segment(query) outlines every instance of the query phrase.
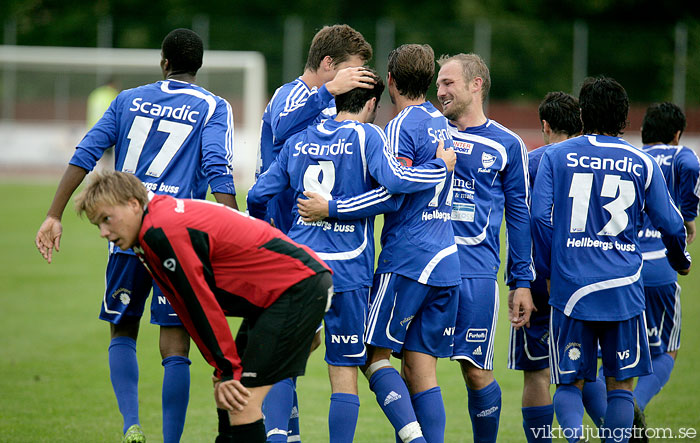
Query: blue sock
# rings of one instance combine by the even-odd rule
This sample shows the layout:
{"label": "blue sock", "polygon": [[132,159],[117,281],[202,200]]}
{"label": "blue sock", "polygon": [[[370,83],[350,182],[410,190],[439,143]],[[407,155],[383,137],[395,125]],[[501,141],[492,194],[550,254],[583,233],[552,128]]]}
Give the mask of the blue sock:
{"label": "blue sock", "polygon": [[496,442],[500,418],[501,402],[501,388],[495,380],[491,384],[479,390],[474,390],[467,387],[468,397],[468,408],[472,423],[473,434],[475,443],[479,443]]}
{"label": "blue sock", "polygon": [[328,420],[330,443],[352,443],[353,441],[359,413],[360,401],[357,395],[345,393],[333,393],[330,398],[330,406]]}
{"label": "blue sock", "polygon": [[293,378],[289,378],[275,383],[266,396],[262,406],[266,433],[268,442],[287,442],[287,432],[292,408],[295,389],[295,384]]}
{"label": "blue sock", "polygon": [[668,381],[675,362],[669,354],[665,353],[652,358],[653,373],[645,376],[639,377],[637,384],[634,390],[634,396],[640,409],[644,410],[650,401],[663,387]]}
{"label": "blue sock", "polygon": [[559,385],[554,393],[553,404],[557,419],[564,434],[569,442],[578,442],[583,436],[583,422],[584,408],[582,398],[582,392],[575,385]]}
{"label": "blue sock", "polygon": [[602,366],[601,366],[598,377],[595,382],[585,382],[582,393],[582,398],[585,410],[599,429],[602,426],[607,407],[607,391],[605,379]]}
{"label": "blue sock", "polygon": [[554,408],[552,404],[548,405],[531,407],[524,407],[521,409],[523,418],[523,426],[528,443],[543,442],[552,443],[551,427],[553,422]]}
{"label": "blue sock", "polygon": [[625,429],[631,429],[633,425],[634,413],[634,397],[631,391],[623,390],[612,390],[607,393],[607,409],[605,417],[604,428],[609,430],[610,434],[613,438],[608,439],[605,441],[628,442],[628,438],[621,439],[613,437],[629,435]]}
{"label": "blue sock", "polygon": [[293,397],[293,401],[288,424],[288,440],[297,442],[301,442],[300,432],[299,415],[299,409],[297,393],[296,388],[296,376],[294,379],[294,384],[295,388]]}
{"label": "blue sock", "polygon": [[163,359],[162,363],[164,370],[162,393],[163,435],[164,443],[179,442],[184,428],[185,421],[189,398],[190,380],[190,372],[189,367],[192,363],[187,357],[181,356],[171,356]]}
{"label": "blue sock", "polygon": [[110,343],[108,352],[110,372],[110,377],[115,395],[117,399],[119,409],[124,421],[123,433],[125,433],[129,427],[135,424],[140,424],[139,420],[138,399],[138,383],[139,373],[136,352],[136,341],[129,337],[123,336],[113,337]]}
{"label": "blue sock", "polygon": [[371,375],[369,382],[369,387],[375,394],[378,403],[394,428],[399,434],[404,442],[426,443],[426,441],[419,431],[420,427],[413,409],[409,393],[404,381],[396,370],[397,369],[385,367],[378,370]]}
{"label": "blue sock", "polygon": [[416,416],[426,440],[431,443],[440,443],[444,442],[445,429],[446,423],[446,415],[440,387],[434,387],[425,391],[412,395],[411,399]]}

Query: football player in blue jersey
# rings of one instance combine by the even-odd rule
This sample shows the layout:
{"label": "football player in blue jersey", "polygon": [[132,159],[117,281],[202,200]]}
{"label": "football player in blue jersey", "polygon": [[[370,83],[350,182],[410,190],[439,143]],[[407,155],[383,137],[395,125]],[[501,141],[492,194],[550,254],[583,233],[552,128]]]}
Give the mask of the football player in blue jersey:
{"label": "football player in blue jersey", "polygon": [[[335,114],[333,97],[357,87],[371,88],[374,80],[362,66],[372,57],[372,48],[358,31],[347,25],[324,26],[316,34],[311,43],[303,75],[277,89],[263,113],[259,151],[257,177],[268,169],[289,137],[324,118],[333,118]],[[290,379],[275,384],[267,396],[263,407],[266,418],[265,422],[269,442],[286,442],[288,438],[300,441],[299,433],[298,404],[295,386],[296,381]],[[268,203],[265,219],[283,232],[287,233],[292,224],[293,190],[287,187]],[[312,349],[320,345],[320,336],[316,336]]]}
{"label": "football player in blue jersey", "polygon": [[531,254],[529,191],[526,148],[519,136],[484,115],[483,105],[490,88],[490,73],[484,61],[477,54],[459,54],[451,57],[444,56],[439,59],[440,70],[437,78],[438,98],[449,121],[448,127],[458,159],[455,169],[452,223],[459,252],[461,279],[459,302],[452,359],[459,361],[468,394],[468,406],[475,442],[496,442],[501,406],[501,390],[493,375],[493,354],[499,303],[499,292],[496,278],[500,262],[500,224],[505,214],[509,263],[506,283],[514,289],[509,293],[509,312],[512,325],[519,328],[528,324],[533,305],[529,285],[535,277]]}
{"label": "football player in blue jersey", "polygon": [[[680,345],[681,322],[680,287],[677,281],[677,275],[665,258],[665,248],[658,231],[653,227],[649,218],[645,216],[643,225],[639,232],[639,240],[644,262],[642,273],[645,293],[647,329],[654,373],[640,377],[633,394],[642,412],[653,396],[657,394],[669,379]],[[686,119],[681,109],[674,104],[666,102],[652,105],[647,109],[642,125],[643,150],[655,159],[663,172],[670,194],[680,210],[686,227],[688,245],[694,240],[696,233],[695,225],[700,197],[700,162],[692,149],[680,145],[679,141],[686,125]]]}
{"label": "football player in blue jersey", "polygon": [[[444,181],[455,160],[454,151],[438,148],[437,157],[444,160],[433,160],[415,168],[404,167],[389,153],[384,132],[372,123],[384,86],[379,77],[373,89],[356,88],[336,97],[337,117],[312,126],[289,138],[270,168],[261,176],[248,194],[248,207],[251,214],[262,219],[266,201],[288,186],[294,188],[296,197],[301,197],[304,192],[314,192],[328,199],[346,199],[375,189],[378,183],[386,186],[382,190],[387,210],[395,210],[402,199],[390,197],[389,192],[400,193],[434,189],[435,185]],[[363,337],[368,311],[369,292],[374,268],[374,216],[344,220],[342,208],[335,208],[334,215],[320,222],[307,223],[295,213],[294,223],[288,234],[293,239],[312,248],[334,271],[334,294],[332,304],[325,318],[326,355],[332,391],[328,422],[330,441],[334,443],[352,442],[359,412],[359,400],[357,386],[357,367],[365,365],[367,355]]]}
{"label": "football player in blue jersey", "polygon": [[557,387],[553,402],[557,419],[569,441],[578,441],[582,436],[583,401],[582,392],[584,380],[595,381],[599,343],[607,389],[607,405],[601,436],[609,441],[626,441],[638,431],[633,429],[634,401],[632,392],[634,377],[651,374],[651,364],[644,311],[644,291],[642,279],[642,256],[638,236],[645,212],[654,227],[660,232],[670,266],[682,275],[689,272],[691,258],[685,250],[686,237],[681,214],[672,202],[661,169],[651,157],[619,137],[626,124],[629,102],[624,88],[613,79],[600,77],[585,79],[579,97],[584,135],[564,141],[542,155],[532,194],[532,224],[537,268],[550,282],[550,362],[551,380]]}
{"label": "football player in blue jersey", "polygon": [[[457,310],[457,286],[461,279],[457,273],[459,262],[451,223],[452,174],[432,189],[404,195],[398,211],[386,214],[381,239],[382,248],[372,288],[369,318],[364,338],[369,347],[365,374],[380,406],[396,430],[401,442],[417,441],[443,442],[446,418],[441,391],[437,383],[436,370],[437,358],[451,356],[454,322]],[[442,143],[448,146],[452,143],[444,116],[425,98],[435,71],[434,51],[427,45],[408,44],[391,51],[388,62],[388,90],[399,114],[386,126],[390,153],[406,165],[423,165],[433,158],[436,146]],[[363,214],[371,207],[380,208],[386,197],[380,189],[355,198],[330,202],[334,212],[350,217],[353,212]],[[312,216],[324,213],[328,206],[324,200],[320,206],[305,206],[300,202],[300,211]],[[392,353],[402,353],[402,377],[391,365],[389,359]],[[309,194],[309,202],[318,201]]]}
{"label": "football player in blue jersey", "polygon": [[[547,435],[547,426],[551,427],[554,414],[550,393],[550,380],[548,354],[550,309],[548,292],[545,279],[538,275],[531,285],[531,291],[535,309],[530,318],[530,327],[516,329],[511,325],[508,359],[508,369],[523,370],[523,381],[522,410],[524,431],[528,442],[552,442],[551,435]],[[558,143],[580,134],[582,127],[578,99],[564,92],[549,92],[539,106],[538,113],[545,145],[528,153],[529,186],[533,185],[541,156],[548,149]],[[507,265],[511,264],[513,260],[508,260]]]}
{"label": "football player in blue jersey", "polygon": [[[61,218],[66,205],[72,194],[107,149],[115,146],[115,170],[135,174],[149,191],[179,197],[204,199],[208,185],[217,201],[236,208],[235,193],[232,172],[233,144],[233,117],[230,105],[225,100],[194,84],[197,71],[202,66],[203,45],[199,36],[189,29],[175,29],[163,39],[160,65],[165,80],[124,91],[117,96],[102,117],[80,142],[61,180],[45,220],[37,232],[35,243],[43,257],[51,264],[54,250],[59,250],[62,231]],[[110,243],[106,279],[106,287],[100,318],[110,322],[111,338],[109,349],[110,376],[124,422],[124,442],[144,442],[145,437],[139,423],[138,404],[138,368],[136,356],[136,340],[146,298],[152,287],[151,322],[160,326],[160,348],[164,370],[162,401],[163,413],[163,437],[165,442],[178,442],[182,433],[189,396],[189,337],[177,316],[134,253]]]}

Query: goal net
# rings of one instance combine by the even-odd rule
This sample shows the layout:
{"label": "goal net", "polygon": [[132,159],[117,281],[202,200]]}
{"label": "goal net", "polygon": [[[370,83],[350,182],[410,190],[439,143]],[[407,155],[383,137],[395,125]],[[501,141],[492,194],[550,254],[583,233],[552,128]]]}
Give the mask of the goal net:
{"label": "goal net", "polygon": [[[0,141],[0,173],[13,169],[45,169],[65,165],[87,129],[86,118],[87,97],[94,89],[113,79],[120,91],[160,80],[162,75],[159,65],[161,50],[137,49],[0,46]],[[205,50],[203,66],[197,76],[197,84],[229,101],[233,109],[235,129],[234,163],[237,187],[242,191],[252,182],[256,163],[260,123],[266,100],[266,67],[263,55],[257,52]]]}

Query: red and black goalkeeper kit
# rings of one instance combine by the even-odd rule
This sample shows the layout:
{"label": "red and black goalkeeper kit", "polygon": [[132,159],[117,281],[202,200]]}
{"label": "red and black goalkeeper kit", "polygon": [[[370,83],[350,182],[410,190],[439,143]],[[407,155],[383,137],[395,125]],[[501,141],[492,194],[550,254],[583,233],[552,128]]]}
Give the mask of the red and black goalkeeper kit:
{"label": "red and black goalkeeper kit", "polygon": [[[248,387],[268,385],[291,376],[302,375],[314,333],[327,308],[332,290],[331,270],[309,247],[295,243],[282,233],[265,222],[219,204],[198,200],[177,199],[157,194],[147,205],[139,234],[139,245],[134,248],[166,296],[205,358],[215,369],[215,376],[224,381],[235,377]],[[245,317],[247,326],[244,349],[238,349],[225,316]]]}

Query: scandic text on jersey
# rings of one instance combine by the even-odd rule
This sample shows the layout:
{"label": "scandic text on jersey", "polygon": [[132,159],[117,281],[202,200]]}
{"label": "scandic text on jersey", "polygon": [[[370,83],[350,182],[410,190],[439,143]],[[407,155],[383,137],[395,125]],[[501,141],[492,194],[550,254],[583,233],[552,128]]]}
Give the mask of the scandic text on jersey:
{"label": "scandic text on jersey", "polygon": [[201,113],[198,111],[191,111],[191,106],[183,105],[177,109],[170,106],[163,106],[156,103],[147,102],[143,102],[143,98],[137,97],[132,100],[133,107],[129,107],[129,111],[138,111],[148,115],[172,118],[179,120],[188,121],[195,124],[198,121],[193,117]]}
{"label": "scandic text on jersey", "polygon": [[616,160],[612,158],[602,158],[594,156],[579,156],[579,154],[575,152],[571,152],[566,155],[568,161],[566,164],[567,167],[581,167],[600,170],[616,170],[622,172],[632,173],[640,177],[643,169],[643,164],[634,164],[631,158],[625,156],[621,159]]}

